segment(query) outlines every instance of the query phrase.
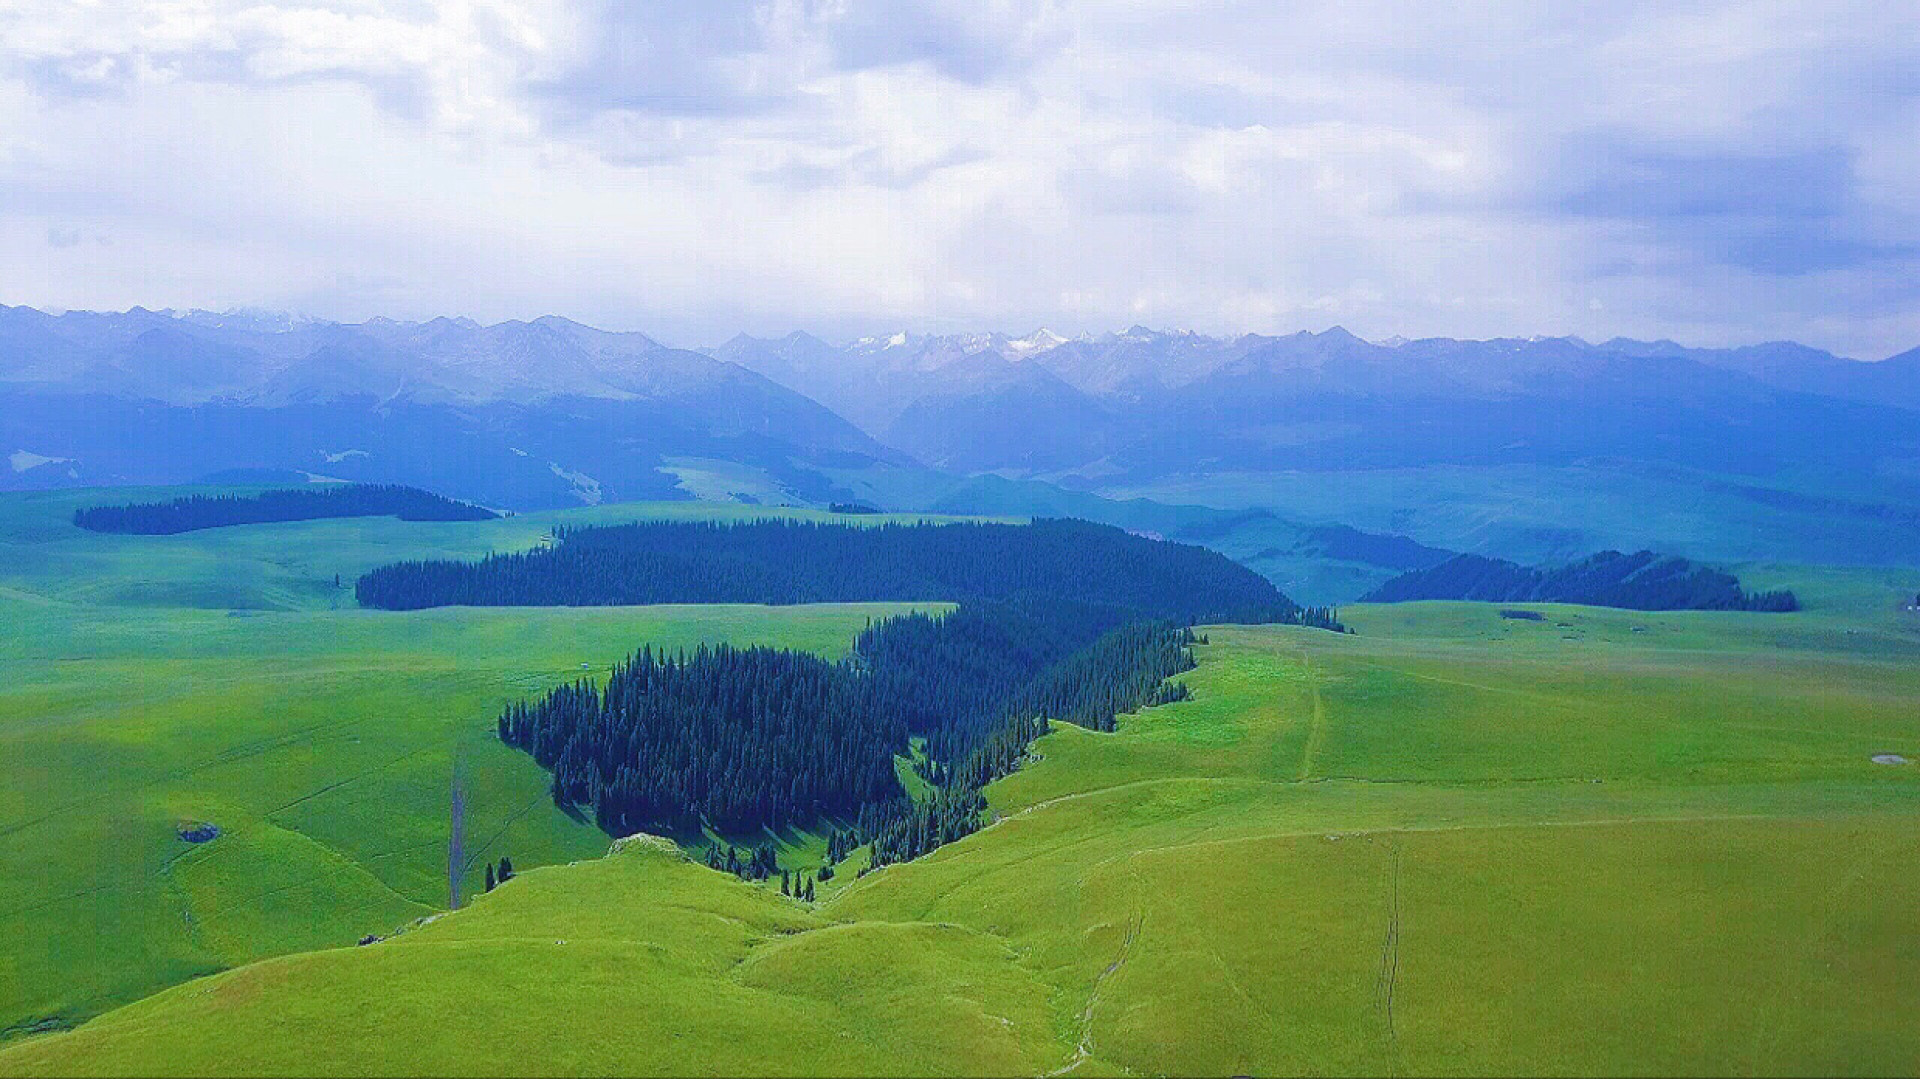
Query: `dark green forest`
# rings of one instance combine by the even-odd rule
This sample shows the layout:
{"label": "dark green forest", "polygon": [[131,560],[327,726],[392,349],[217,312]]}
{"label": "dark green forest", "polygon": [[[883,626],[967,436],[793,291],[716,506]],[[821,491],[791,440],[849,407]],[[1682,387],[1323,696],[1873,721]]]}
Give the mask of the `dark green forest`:
{"label": "dark green forest", "polygon": [[[1186,695],[1167,679],[1192,667],[1195,621],[1288,622],[1340,628],[1331,611],[1300,608],[1261,577],[1210,551],[1134,536],[1114,528],[1058,519],[1032,525],[842,526],[785,523],[639,525],[565,532],[554,549],[472,563],[416,562],[377,570],[361,580],[361,601],[373,606],[485,601],[679,602],[958,598],[961,606],[943,615],[909,614],[870,624],[838,664],[786,649],[713,647],[667,657],[643,647],[602,685],[585,680],[508,708],[496,722],[499,736],[550,769],[556,804],[588,807],[606,831],[717,829],[728,835],[829,821],[853,825],[840,848],[871,842],[873,865],[906,860],[977,829],[984,808],[981,787],[1016,767],[1054,719],[1112,731],[1117,714]],[[930,797],[909,798],[894,769],[920,738],[914,769],[933,787]],[[766,875],[764,859],[735,859],[734,871]]]}
{"label": "dark green forest", "polygon": [[1631,554],[1608,550],[1562,567],[1530,568],[1506,561],[1462,554],[1432,568],[1413,571],[1393,579],[1363,598],[1363,602],[1389,603],[1422,600],[1466,600],[1492,602],[1558,602],[1641,610],[1725,610],[1787,612],[1800,608],[1792,591],[1746,592],[1737,577],[1678,557],[1662,556],[1645,550]]}
{"label": "dark green forest", "polygon": [[707,823],[729,832],[802,823],[824,816],[848,816],[867,803],[898,797],[902,791],[893,769],[893,755],[907,744],[900,718],[878,707],[871,680],[805,652],[722,646],[685,655],[657,657],[647,648],[616,668],[604,689],[588,683],[560,687],[535,703],[512,705],[498,720],[498,735],[551,770],[555,803],[591,806],[601,827],[617,836],[648,827],[679,828]]}
{"label": "dark green forest", "polygon": [[477,521],[497,518],[495,512],[416,488],[396,485],[343,484],[304,489],[275,490],[253,495],[194,495],[158,502],[91,507],[76,511],[72,520],[79,527],[98,532],[150,535],[167,535],[228,526],[351,517],[393,516],[405,521]]}
{"label": "dark green forest", "polygon": [[1025,525],[978,523],[859,526],[770,520],[728,524],[656,522],[561,530],[547,547],[473,561],[409,561],[378,568],[361,577],[355,590],[361,605],[397,611],[449,605],[637,605],[671,603],[798,603],[896,601],[1065,600],[1118,607],[1183,622],[1279,622],[1332,626],[1332,612],[1300,607],[1255,572],[1205,548],[1148,539],[1111,526],[1054,518]]}
{"label": "dark green forest", "polygon": [[[1191,629],[1162,621],[1131,621],[1103,633],[1098,627],[1123,616],[1112,611],[1089,623],[1085,608],[1038,612],[995,606],[932,617],[917,614],[883,620],[860,634],[854,654],[836,664],[796,651],[722,646],[666,657],[644,648],[615,669],[604,687],[585,680],[509,707],[497,720],[498,735],[551,770],[555,804],[590,807],[599,826],[617,836],[644,829],[678,831],[710,826],[730,834],[832,820],[858,821],[857,834],[876,843],[876,864],[909,858],[977,827],[980,787],[1013,769],[1051,718],[1111,731],[1117,713],[1185,696],[1165,679],[1193,666]],[[921,804],[910,802],[895,773],[895,757],[908,755],[910,735],[925,737],[926,757],[916,765],[937,793]]]}

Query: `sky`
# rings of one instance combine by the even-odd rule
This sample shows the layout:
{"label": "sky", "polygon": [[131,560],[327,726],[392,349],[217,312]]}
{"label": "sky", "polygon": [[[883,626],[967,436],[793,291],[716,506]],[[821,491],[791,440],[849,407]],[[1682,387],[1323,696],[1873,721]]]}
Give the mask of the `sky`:
{"label": "sky", "polygon": [[1790,338],[1867,359],[1920,346],[1920,5],[1876,3],[1273,3],[791,0],[573,3],[401,0],[116,2],[0,0],[0,302],[63,309],[262,307],[340,319],[465,315],[488,321],[554,313],[687,345],[800,329],[835,338],[900,329],[1096,332],[1140,324],[1226,334],[1344,327],[1365,337],[1619,335],[1714,346]]}

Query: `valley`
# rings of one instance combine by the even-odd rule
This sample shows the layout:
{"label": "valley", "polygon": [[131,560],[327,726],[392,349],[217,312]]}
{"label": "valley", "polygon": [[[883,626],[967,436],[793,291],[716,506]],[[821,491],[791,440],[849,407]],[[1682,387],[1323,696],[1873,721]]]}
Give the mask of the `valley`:
{"label": "valley", "polygon": [[0,970],[0,1076],[1920,1076],[1920,26],[1920,6],[1841,0],[1668,5],[804,0],[655,3],[350,0],[0,0]]}

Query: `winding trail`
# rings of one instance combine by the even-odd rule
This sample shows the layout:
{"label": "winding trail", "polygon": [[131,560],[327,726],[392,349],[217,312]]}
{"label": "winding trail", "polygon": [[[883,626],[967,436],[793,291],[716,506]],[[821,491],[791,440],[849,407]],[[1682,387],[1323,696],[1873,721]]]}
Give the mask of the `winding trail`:
{"label": "winding trail", "polygon": [[1095,978],[1086,1003],[1079,1016],[1080,1036],[1073,1053],[1065,1063],[1047,1074],[1048,1079],[1068,1074],[1091,1058],[1093,1045],[1093,1021],[1095,1009],[1099,1002],[1102,986],[1127,963],[1144,924],[1143,885],[1137,866],[1129,866],[1135,885],[1135,900],[1133,916],[1129,919],[1126,934],[1115,957]]}
{"label": "winding trail", "polygon": [[1379,973],[1376,982],[1376,1005],[1381,1011],[1385,1029],[1385,1043],[1389,1075],[1397,1072],[1397,1032],[1395,1012],[1395,995],[1399,962],[1400,924],[1399,886],[1400,876],[1400,846],[1396,843],[1391,846],[1391,865],[1389,883],[1389,920],[1382,948]]}

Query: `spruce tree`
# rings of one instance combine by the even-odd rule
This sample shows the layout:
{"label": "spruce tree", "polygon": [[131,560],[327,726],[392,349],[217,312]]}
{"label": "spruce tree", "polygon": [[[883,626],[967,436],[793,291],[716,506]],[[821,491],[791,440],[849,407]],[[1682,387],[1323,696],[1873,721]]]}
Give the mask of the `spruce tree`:
{"label": "spruce tree", "polygon": [[484,892],[490,892],[496,888],[496,878],[493,862],[486,863],[484,886]]}
{"label": "spruce tree", "polygon": [[509,857],[503,855],[500,860],[498,872],[497,876],[498,882],[503,883],[512,878],[515,874],[512,864]]}

